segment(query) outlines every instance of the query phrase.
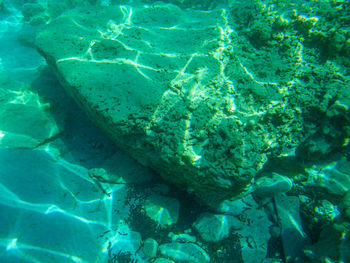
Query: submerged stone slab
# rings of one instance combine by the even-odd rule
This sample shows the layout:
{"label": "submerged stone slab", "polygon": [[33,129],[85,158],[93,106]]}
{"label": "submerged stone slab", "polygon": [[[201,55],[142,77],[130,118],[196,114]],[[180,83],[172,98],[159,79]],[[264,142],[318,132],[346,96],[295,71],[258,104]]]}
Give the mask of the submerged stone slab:
{"label": "submerged stone slab", "polygon": [[309,244],[309,239],[303,229],[301,220],[299,212],[300,207],[300,203],[298,197],[294,196],[279,195],[275,199],[277,212],[281,226],[281,236],[283,247],[285,259],[286,262],[295,262],[299,260],[302,254],[302,250],[305,246]]}
{"label": "submerged stone slab", "polygon": [[270,234],[269,232],[271,224],[267,214],[263,210],[259,210],[257,207],[255,208],[252,207],[252,209],[248,209],[243,213],[243,217],[248,218],[248,220],[244,226],[239,230],[235,233],[238,233],[240,237],[241,252],[243,263],[250,263],[263,262],[268,252],[268,243],[270,238]]}
{"label": "submerged stone slab", "polygon": [[180,206],[179,202],[177,199],[164,196],[156,194],[153,194],[146,198],[144,208],[146,215],[152,219],[159,227],[166,227],[173,224],[177,223],[179,214],[179,210]]}
{"label": "submerged stone slab", "polygon": [[267,172],[269,173],[265,173],[255,181],[255,187],[254,194],[259,197],[262,198],[268,198],[276,196],[276,195],[290,191],[293,185],[293,184],[292,180],[287,177],[274,172]]}
{"label": "submerged stone slab", "polygon": [[208,242],[218,242],[228,237],[232,229],[240,229],[245,225],[241,221],[232,216],[228,215],[219,215],[208,213],[204,213],[196,220],[193,226],[198,232],[203,239]]}
{"label": "submerged stone slab", "polygon": [[343,195],[348,191],[350,190],[350,162],[346,160],[341,160],[333,167],[327,167],[323,170],[325,176],[321,176],[317,177],[317,181],[319,185],[327,189],[328,192],[332,194],[339,195]]}
{"label": "submerged stone slab", "polygon": [[158,245],[157,241],[152,238],[147,238],[143,243],[142,249],[141,250],[144,255],[149,258],[154,258],[156,255],[158,247]]}
{"label": "submerged stone slab", "polygon": [[[36,43],[38,49],[52,67],[63,85],[96,124],[101,128],[121,147],[141,163],[158,171],[164,179],[186,188],[209,204],[240,194],[244,191],[256,173],[267,160],[266,154],[277,155],[287,148],[293,148],[297,143],[301,133],[300,124],[300,111],[283,103],[283,98],[289,95],[275,83],[256,81],[253,76],[235,56],[230,37],[232,31],[228,25],[225,10],[206,11],[182,10],[172,5],[155,4],[151,6],[117,6],[105,8],[78,8],[65,13],[53,21],[38,35]],[[256,99],[241,83],[240,79],[249,86],[261,91]]]}

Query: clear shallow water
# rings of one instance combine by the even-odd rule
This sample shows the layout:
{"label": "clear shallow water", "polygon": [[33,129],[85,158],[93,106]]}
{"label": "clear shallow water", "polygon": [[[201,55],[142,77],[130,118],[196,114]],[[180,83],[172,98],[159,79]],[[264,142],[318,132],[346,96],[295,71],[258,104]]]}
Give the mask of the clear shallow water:
{"label": "clear shallow water", "polygon": [[[342,2],[310,1],[309,14],[305,3],[267,1],[263,3],[232,1],[228,3],[187,1],[174,3],[185,9],[208,10],[225,7],[232,16],[231,27],[239,37],[234,39],[235,49],[247,76],[259,84],[270,80],[283,81],[294,74],[301,74],[292,80],[303,84],[301,91],[320,90],[315,96],[324,96],[322,87],[329,85],[328,99],[321,101],[309,118],[320,118],[316,125],[330,127],[343,133],[322,131],[304,135],[305,144],[297,149],[297,159],[292,154],[288,158],[266,163],[266,177],[258,174],[252,195],[248,193],[234,201],[225,203],[219,208],[209,208],[194,197],[160,180],[158,175],[140,165],[117,147],[87,119],[84,113],[65,92],[41,55],[36,51],[33,41],[36,32],[65,10],[73,9],[79,5],[88,5],[88,1],[79,3],[46,1],[4,1],[1,12],[0,35],[1,82],[0,117],[0,262],[245,262],[348,262],[349,244],[347,235],[349,227],[348,192],[350,185],[349,152],[347,147],[348,95],[347,91],[349,67],[346,15],[342,22],[336,17],[346,13],[347,4]],[[250,85],[248,93],[258,97],[265,93]],[[119,1],[102,1],[100,6],[117,5]],[[330,35],[331,24],[344,24]],[[288,62],[302,69],[291,73]],[[273,19],[271,35],[263,33],[269,28],[269,20]],[[292,8],[299,5],[299,16],[293,16]],[[310,37],[308,30],[321,32]],[[333,109],[321,114],[323,107]],[[332,17],[322,21],[322,15]],[[308,76],[306,68],[313,68]],[[91,168],[103,168],[97,172]],[[335,96],[334,90],[341,90]],[[267,16],[266,21],[259,16]],[[294,52],[291,60],[289,52]],[[316,101],[306,101],[310,105]],[[139,4],[132,1],[131,6]],[[290,154],[287,148],[284,154]]]}

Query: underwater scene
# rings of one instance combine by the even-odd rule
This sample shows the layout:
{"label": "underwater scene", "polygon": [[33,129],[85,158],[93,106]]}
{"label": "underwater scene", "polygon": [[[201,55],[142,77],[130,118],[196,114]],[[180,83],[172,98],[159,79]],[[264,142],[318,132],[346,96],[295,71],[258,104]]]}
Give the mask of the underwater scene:
{"label": "underwater scene", "polygon": [[346,0],[108,0],[0,0],[0,263],[336,263],[350,263],[350,1]]}

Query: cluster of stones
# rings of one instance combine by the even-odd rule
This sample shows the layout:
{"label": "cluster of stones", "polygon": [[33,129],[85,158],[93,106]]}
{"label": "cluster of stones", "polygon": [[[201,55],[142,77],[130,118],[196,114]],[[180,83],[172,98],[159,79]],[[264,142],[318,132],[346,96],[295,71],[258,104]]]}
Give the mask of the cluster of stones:
{"label": "cluster of stones", "polygon": [[[350,51],[348,30],[341,26],[327,31],[326,22],[306,10],[313,10],[302,4],[296,11],[291,9],[282,16],[269,1],[236,1],[231,4],[231,14],[219,10],[204,12],[183,10],[171,5],[163,5],[103,8],[98,11],[90,7],[71,10],[55,20],[38,36],[37,45],[65,87],[95,122],[120,146],[125,149],[138,161],[157,170],[165,179],[192,191],[208,204],[249,192],[265,206],[267,213],[250,196],[234,202],[225,201],[215,213],[202,213],[189,230],[179,234],[170,233],[168,241],[160,244],[153,238],[144,239],[140,252],[144,258],[157,258],[154,262],[210,262],[210,255],[205,244],[222,241],[237,234],[244,263],[265,260],[269,240],[281,238],[285,257],[292,260],[303,259],[325,261],[340,258],[347,260],[343,248],[348,246],[350,224],[349,161],[344,158],[329,166],[316,165],[290,178],[270,171],[259,173],[269,157],[282,157],[296,150],[297,157],[303,161],[313,161],[332,156],[336,152],[348,154],[350,135],[349,115],[350,95],[346,73]],[[49,105],[42,103],[36,92],[23,85],[1,77],[0,144],[4,149],[35,148],[48,142],[58,134],[57,125],[48,112]],[[147,198],[144,208],[145,214],[163,229],[177,223],[180,206],[178,200],[153,193]],[[48,1],[48,8],[36,1],[30,1],[22,7],[23,19],[33,26],[45,24],[69,7],[64,2]],[[308,231],[316,224],[328,225],[320,233],[320,238],[312,246],[302,226],[306,226]],[[135,246],[134,253],[141,245],[141,233],[125,230],[127,246]],[[209,1],[175,1],[169,1],[183,7],[212,8]],[[341,14],[348,4],[341,1],[310,1],[314,4],[335,5],[335,14]],[[320,67],[315,60],[334,58]],[[117,253],[121,243],[115,243],[111,250]],[[86,6],[95,1],[76,1]],[[319,57],[312,48],[312,42],[320,52]],[[300,206],[304,212],[303,223],[299,213]],[[4,8],[9,1],[0,1],[0,7]],[[333,196],[316,200],[321,194]],[[258,13],[251,22],[252,13],[248,9]],[[279,11],[286,9],[288,5],[284,3]],[[308,191],[317,194],[313,198]],[[243,12],[234,12],[238,7]],[[245,28],[249,21],[250,29]],[[242,21],[236,24],[231,21]]]}

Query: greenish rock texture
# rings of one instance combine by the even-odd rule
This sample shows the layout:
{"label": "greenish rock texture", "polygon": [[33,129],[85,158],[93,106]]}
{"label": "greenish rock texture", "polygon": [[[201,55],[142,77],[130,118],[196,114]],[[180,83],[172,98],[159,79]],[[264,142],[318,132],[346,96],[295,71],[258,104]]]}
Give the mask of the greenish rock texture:
{"label": "greenish rock texture", "polygon": [[345,218],[350,219],[350,191],[347,191],[344,195],[342,199],[339,204],[339,208],[342,214]]}
{"label": "greenish rock texture", "polygon": [[255,182],[255,186],[254,195],[255,195],[261,198],[267,198],[276,196],[276,195],[290,191],[293,185],[293,183],[289,178],[273,172],[271,173],[265,173],[258,178]]}
{"label": "greenish rock texture", "polygon": [[342,195],[346,193],[346,192],[350,190],[350,162],[346,160],[342,160],[337,163],[333,169],[324,169],[324,176],[319,176],[321,177],[317,178],[317,181],[318,185],[327,189],[328,193],[338,195]]}
{"label": "greenish rock texture", "polygon": [[[232,229],[234,229],[233,233],[239,237],[239,241],[241,250],[240,253],[242,258],[242,262],[246,263],[265,262],[268,252],[269,245],[269,241],[271,237],[270,232],[270,228],[272,225],[272,223],[268,217],[267,213],[261,209],[260,204],[256,203],[252,195],[248,195],[240,200],[242,205],[243,205],[244,209],[238,217],[241,221],[241,222],[234,220],[232,222]],[[239,207],[239,202],[235,201],[230,204],[235,204],[230,208]],[[229,215],[233,212],[228,211]]]}
{"label": "greenish rock texture", "polygon": [[154,262],[155,263],[176,263],[174,261],[169,259],[163,258],[156,258]]}
{"label": "greenish rock texture", "polygon": [[168,235],[168,237],[170,237],[172,242],[180,242],[184,243],[185,242],[196,243],[196,237],[185,233],[176,233],[170,232]]}
{"label": "greenish rock texture", "polygon": [[[36,44],[38,49],[52,67],[63,85],[96,124],[101,128],[121,147],[142,164],[153,168],[165,179],[191,191],[208,204],[215,204],[228,198],[238,196],[250,190],[252,179],[270,157],[278,157],[293,153],[303,140],[314,133],[319,120],[313,117],[323,111],[323,120],[327,118],[326,111],[337,95],[342,82],[332,82],[332,88],[326,93],[318,78],[314,79],[315,74],[322,74],[323,79],[341,78],[330,62],[321,69],[304,63],[302,39],[294,34],[296,29],[301,31],[310,30],[317,21],[313,18],[290,14],[290,21],[269,11],[268,7],[254,1],[230,3],[230,12],[222,9],[207,11],[183,10],[174,5],[166,4],[103,7],[99,8],[81,7],[66,12],[54,19],[38,34]],[[299,151],[301,156],[312,155],[307,143]],[[244,30],[249,14],[255,17],[249,30]],[[342,127],[339,131],[339,136],[344,137],[347,131]],[[243,3],[242,12],[235,12],[239,5]],[[337,121],[330,121],[335,128]],[[312,90],[309,85],[319,87]],[[343,111],[342,118],[347,118]]]}
{"label": "greenish rock texture", "polygon": [[[247,151],[252,147],[251,142],[246,145],[239,129],[243,128],[245,120],[232,114],[236,109],[233,86],[224,72],[232,49],[228,36],[229,32],[223,11],[207,12],[183,11],[172,5],[163,5],[154,7],[132,8],[126,6],[109,8],[98,11],[90,9],[76,9],[60,17],[49,25],[47,29],[40,33],[37,40],[37,45],[40,51],[54,68],[65,87],[98,125],[108,133],[116,142],[142,163],[159,171],[164,178],[179,185],[185,185],[204,200],[221,189],[220,198],[240,193],[266,158],[262,152],[263,143],[257,146],[257,151]],[[254,138],[245,138],[250,141]]]}
{"label": "greenish rock texture", "polygon": [[232,229],[236,230],[242,228],[243,224],[239,220],[232,216],[228,215],[219,215],[207,213],[203,213],[194,223],[193,226],[198,232],[203,239],[208,242],[218,242],[228,237]]}
{"label": "greenish rock texture", "polygon": [[143,243],[142,250],[143,254],[147,257],[150,258],[154,258],[156,255],[158,247],[158,245],[157,241],[151,238],[147,238]]}
{"label": "greenish rock texture", "polygon": [[152,194],[146,199],[144,207],[145,214],[149,217],[160,227],[166,227],[173,224],[177,223],[179,214],[179,207],[180,209],[179,201],[176,199],[156,194]]}
{"label": "greenish rock texture", "polygon": [[275,198],[276,207],[279,219],[281,226],[281,238],[284,252],[286,260],[286,262],[298,262],[301,257],[302,247],[309,243],[310,241],[308,237],[305,233],[302,226],[299,212],[300,204],[298,197],[292,196],[280,195]]}
{"label": "greenish rock texture", "polygon": [[160,254],[164,256],[168,257],[172,259],[176,262],[193,263],[206,263],[210,262],[210,258],[206,252],[201,247],[196,244],[192,243],[188,243],[172,242],[173,243],[168,243],[160,245],[159,248]]}

